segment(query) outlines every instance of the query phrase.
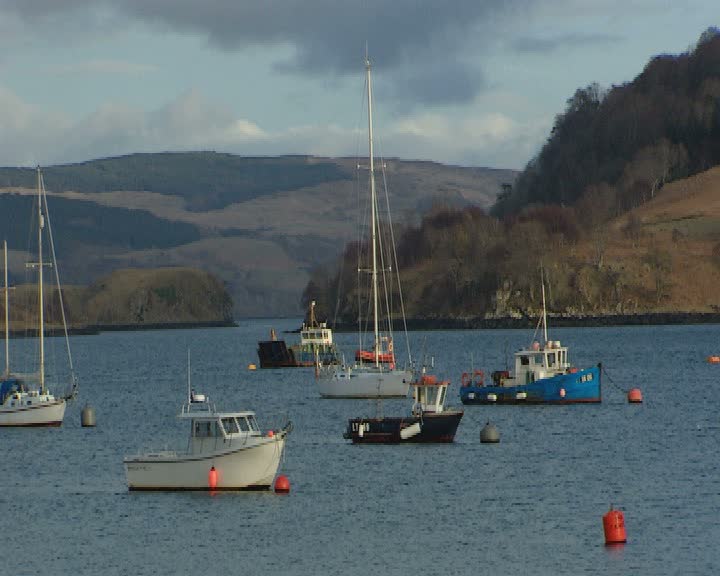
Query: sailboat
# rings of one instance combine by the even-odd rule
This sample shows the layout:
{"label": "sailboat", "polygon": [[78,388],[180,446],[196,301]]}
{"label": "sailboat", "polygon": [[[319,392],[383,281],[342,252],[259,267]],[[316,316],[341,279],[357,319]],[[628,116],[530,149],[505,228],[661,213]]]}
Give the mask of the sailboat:
{"label": "sailboat", "polygon": [[[10,370],[9,349],[9,294],[7,256],[7,242],[4,243],[4,262],[5,280],[4,293],[5,315],[5,369],[0,379],[0,426],[60,426],[63,421],[67,402],[77,394],[77,381],[74,374],[68,334],[56,261],[43,178],[39,166],[37,170],[38,186],[37,202],[38,244],[38,261],[27,266],[38,269],[38,331],[39,353],[38,372],[31,374],[18,374]],[[57,285],[70,374],[69,391],[62,396],[54,396],[47,387],[45,357],[45,337],[43,269],[47,264],[54,268]],[[48,263],[43,262],[43,239],[44,233],[48,238],[52,261]]]}
{"label": "sailboat", "polygon": [[[375,174],[373,141],[371,64],[367,55],[365,59],[368,115],[369,182],[371,216],[370,220],[371,282],[371,294],[373,325],[373,344],[371,350],[360,349],[356,354],[355,363],[336,366],[324,366],[319,360],[316,364],[316,381],[320,395],[329,398],[363,398],[406,397],[413,377],[413,370],[397,368],[392,347],[392,335],[383,335],[380,331],[378,274],[387,270],[379,270],[378,261],[379,243],[378,203],[375,182]],[[391,324],[388,309],[388,324]]]}
{"label": "sailboat", "polygon": [[543,327],[544,345],[534,340],[530,346],[515,353],[515,369],[513,373],[508,370],[494,371],[491,376],[491,382],[484,382],[484,373],[480,370],[463,373],[461,378],[460,397],[463,404],[552,404],[601,403],[601,364],[582,369],[573,366],[569,361],[567,346],[562,346],[560,341],[549,339],[548,334],[544,283],[541,279],[543,311],[540,319]]}

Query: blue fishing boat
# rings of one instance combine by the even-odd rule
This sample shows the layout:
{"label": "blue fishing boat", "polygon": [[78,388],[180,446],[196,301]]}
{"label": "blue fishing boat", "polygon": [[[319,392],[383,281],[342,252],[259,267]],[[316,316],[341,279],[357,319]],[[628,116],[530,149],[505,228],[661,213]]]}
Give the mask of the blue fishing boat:
{"label": "blue fishing boat", "polygon": [[545,342],[543,346],[535,340],[529,348],[520,350],[514,354],[514,373],[506,370],[492,372],[490,382],[485,382],[484,373],[480,370],[463,373],[461,378],[460,397],[463,404],[550,404],[595,403],[601,402],[601,364],[582,369],[572,366],[569,361],[568,348],[558,341],[548,340],[544,288],[543,284],[543,313],[541,318]]}

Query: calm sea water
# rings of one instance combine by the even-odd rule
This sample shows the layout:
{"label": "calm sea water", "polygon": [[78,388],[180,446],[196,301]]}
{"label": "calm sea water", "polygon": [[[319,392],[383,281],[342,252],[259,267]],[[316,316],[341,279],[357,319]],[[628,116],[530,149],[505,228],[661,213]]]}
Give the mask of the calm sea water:
{"label": "calm sea water", "polygon": [[[712,574],[720,571],[720,483],[718,462],[720,366],[706,364],[705,357],[720,352],[720,325],[555,329],[550,336],[569,344],[572,361],[581,366],[602,361],[614,384],[605,378],[601,406],[536,407],[468,406],[452,446],[352,446],[341,437],[348,417],[375,414],[376,403],[363,400],[321,400],[316,392],[312,370],[246,370],[256,359],[256,341],[267,337],[271,326],[280,331],[298,326],[298,321],[255,321],[230,329],[109,333],[71,339],[81,383],[80,398],[69,407],[62,429],[0,429],[2,574],[242,574],[255,575],[376,574]],[[191,349],[193,386],[227,409],[254,409],[266,427],[288,414],[295,424],[282,469],[292,484],[288,497],[268,493],[128,493],[121,458],[144,448],[183,447],[187,431],[174,419],[186,391],[186,350]],[[452,379],[450,399],[456,406],[460,373],[473,367],[488,371],[504,367],[508,355],[531,339],[526,330],[414,332],[410,336],[413,350],[433,352],[436,374]],[[612,504],[624,511],[629,543],[619,548],[605,548],[601,517]],[[480,444],[479,432],[488,420],[496,424],[502,436],[498,445]],[[97,428],[81,428],[79,414],[86,401],[96,409]],[[627,404],[624,389],[640,386],[646,401],[641,405]],[[383,403],[384,414],[405,413],[410,402],[395,400]],[[336,335],[348,355],[353,348],[355,335]]]}

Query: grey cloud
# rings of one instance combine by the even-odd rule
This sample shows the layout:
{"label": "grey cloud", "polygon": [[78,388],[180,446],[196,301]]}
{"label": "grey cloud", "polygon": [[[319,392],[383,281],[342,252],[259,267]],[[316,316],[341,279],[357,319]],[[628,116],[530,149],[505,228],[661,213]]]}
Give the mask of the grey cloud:
{"label": "grey cloud", "polygon": [[[441,2],[434,0],[207,0],[114,0],[0,0],[0,10],[11,11],[30,21],[42,14],[56,23],[64,14],[68,19],[89,18],[107,23],[108,14],[131,19],[162,30],[205,37],[209,44],[230,52],[248,47],[285,45],[292,47],[292,57],[276,63],[278,70],[291,74],[344,76],[361,70],[364,48],[367,42],[372,56],[394,84],[392,92],[403,101],[434,104],[464,102],[471,99],[482,86],[479,66],[469,62],[482,60],[482,46],[491,38],[494,26],[519,4],[526,11],[538,0],[452,0]],[[440,53],[447,62],[439,61]]]}
{"label": "grey cloud", "polygon": [[523,53],[539,53],[543,54],[559,50],[565,48],[571,48],[580,46],[597,45],[608,45],[624,40],[621,36],[609,34],[573,34],[571,35],[562,35],[546,37],[539,37],[527,36],[519,38],[512,42],[512,46],[515,51]]}

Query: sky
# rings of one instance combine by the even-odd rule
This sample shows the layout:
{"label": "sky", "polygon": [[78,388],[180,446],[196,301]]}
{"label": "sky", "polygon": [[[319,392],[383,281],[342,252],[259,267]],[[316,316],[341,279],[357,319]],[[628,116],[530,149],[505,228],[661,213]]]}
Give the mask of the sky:
{"label": "sky", "polygon": [[413,160],[429,160],[453,165],[522,169],[541,149],[557,116],[576,90],[595,82],[606,88],[632,81],[654,55],[691,51],[704,29],[720,25],[717,0],[229,0],[0,0],[0,166],[28,166],[78,162],[138,152],[209,150],[255,156],[294,154],[325,156],[361,156],[367,153],[364,62],[366,49],[372,63],[374,129],[377,155]]}

